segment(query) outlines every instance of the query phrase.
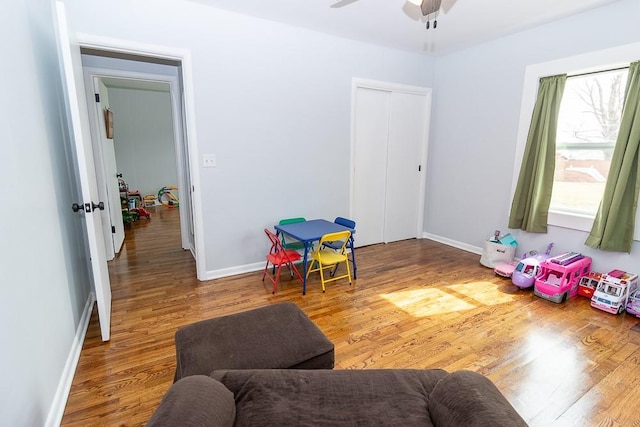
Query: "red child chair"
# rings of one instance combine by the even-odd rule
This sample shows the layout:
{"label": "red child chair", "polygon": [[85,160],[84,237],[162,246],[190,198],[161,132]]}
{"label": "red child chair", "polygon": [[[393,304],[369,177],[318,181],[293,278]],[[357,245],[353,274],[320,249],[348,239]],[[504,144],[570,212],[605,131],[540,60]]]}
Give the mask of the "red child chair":
{"label": "red child chair", "polygon": [[291,275],[296,274],[301,282],[303,284],[303,278],[293,263],[300,260],[301,256],[297,251],[284,249],[278,237],[271,231],[265,228],[264,231],[271,243],[271,247],[269,252],[266,256],[267,260],[263,274],[263,282],[268,273],[270,263],[274,269],[277,267],[273,278],[270,273],[268,276],[273,284],[273,288],[272,293],[275,294],[279,280],[282,267],[284,265],[288,266]]}

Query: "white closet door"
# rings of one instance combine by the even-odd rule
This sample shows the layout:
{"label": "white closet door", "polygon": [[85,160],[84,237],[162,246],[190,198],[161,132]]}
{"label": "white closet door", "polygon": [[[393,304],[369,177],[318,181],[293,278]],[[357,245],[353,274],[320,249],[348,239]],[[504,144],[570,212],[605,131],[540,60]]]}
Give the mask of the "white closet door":
{"label": "white closet door", "polygon": [[355,240],[356,246],[363,246],[382,242],[384,237],[385,196],[388,129],[391,92],[380,90],[358,87],[355,92],[354,137],[354,156],[353,195],[352,216],[356,223],[357,234]]}
{"label": "white closet door", "polygon": [[384,242],[390,242],[418,237],[419,232],[417,228],[420,194],[422,148],[425,137],[427,119],[426,114],[426,96],[419,94],[393,92],[391,96],[391,105],[389,123],[389,132],[387,154],[387,175],[384,233]]}

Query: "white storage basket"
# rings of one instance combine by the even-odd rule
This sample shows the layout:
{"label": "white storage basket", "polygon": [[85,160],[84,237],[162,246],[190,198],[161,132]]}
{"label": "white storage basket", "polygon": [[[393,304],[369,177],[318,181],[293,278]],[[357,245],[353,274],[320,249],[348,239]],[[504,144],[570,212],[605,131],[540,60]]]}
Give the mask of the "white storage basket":
{"label": "white storage basket", "polygon": [[509,245],[505,245],[495,242],[487,241],[484,242],[483,251],[479,263],[486,267],[494,268],[499,264],[513,261],[515,254],[516,246]]}

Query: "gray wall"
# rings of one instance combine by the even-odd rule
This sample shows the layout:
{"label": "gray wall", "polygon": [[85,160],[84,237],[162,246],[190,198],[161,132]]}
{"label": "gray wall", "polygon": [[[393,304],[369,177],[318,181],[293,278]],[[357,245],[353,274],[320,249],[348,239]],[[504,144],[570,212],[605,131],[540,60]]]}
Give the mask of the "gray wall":
{"label": "gray wall", "polygon": [[[215,153],[218,167],[203,169],[201,160],[194,166],[200,168],[201,188],[197,190],[202,196],[207,272],[261,262],[267,249],[266,240],[261,230],[276,223],[280,218],[296,216],[333,218],[348,215],[351,96],[352,77],[365,78],[432,87],[433,59],[333,37],[315,32],[217,10],[198,2],[184,1],[136,2],[117,0],[107,2],[68,0],[71,26],[78,32],[118,39],[189,50],[192,56],[195,113],[199,154]],[[328,173],[323,165],[339,161]]]}
{"label": "gray wall", "polygon": [[[434,87],[433,123],[428,172],[426,232],[478,247],[494,228],[506,229],[513,169],[518,122],[524,70],[527,65],[640,40],[635,20],[640,13],[637,0],[623,0],[601,9],[435,60],[222,12],[191,2],[155,3],[118,0],[108,2],[68,0],[70,19],[76,31],[192,50],[199,153],[217,153],[218,168],[201,169],[208,270],[253,263],[264,257],[263,236],[257,231],[284,216],[333,217],[348,210],[348,157],[349,153],[351,78],[357,77]],[[31,0],[3,3],[4,24],[0,28],[3,51],[11,66],[0,67],[6,85],[0,105],[0,127],[3,131],[4,162],[0,171],[5,207],[0,213],[2,235],[0,321],[2,327],[0,364],[5,367],[4,386],[0,388],[0,425],[43,425],[53,404],[91,287],[87,267],[82,215],[71,213],[70,204],[79,200],[65,117],[50,2]],[[554,228],[543,240],[518,234],[523,248],[535,245],[539,250],[550,239],[565,248],[582,248],[582,234]],[[340,166],[333,171],[321,170],[326,160],[342,158]],[[288,192],[277,192],[269,182],[289,181]]]}
{"label": "gray wall", "polygon": [[114,115],[114,141],[118,171],[129,186],[130,191],[139,190],[142,196],[149,194],[157,194],[158,190],[167,185],[178,186],[173,128],[173,121],[171,109],[171,100],[169,92],[120,88],[111,87],[109,91],[110,105]]}
{"label": "gray wall", "polygon": [[6,60],[1,68],[2,81],[6,82],[0,107],[0,128],[2,132],[3,162],[0,172],[3,200],[7,201],[0,213],[0,226],[2,241],[0,260],[1,281],[0,316],[1,343],[0,364],[4,369],[0,397],[0,426],[33,426],[44,425],[50,410],[91,289],[87,267],[82,215],[72,213],[71,203],[80,201],[67,130],[51,5],[48,1],[29,0],[16,2],[4,2],[2,8],[3,24],[0,28],[2,51]]}
{"label": "gray wall", "polygon": [[[482,247],[483,242],[496,228],[506,232],[511,199],[512,177],[515,163],[520,164],[522,158],[515,158],[525,69],[529,65],[640,41],[640,28],[636,20],[640,13],[640,3],[636,0],[622,0],[593,11],[565,19],[470,49],[438,58],[436,64],[432,134],[429,157],[425,218],[425,229],[427,233],[476,247]],[[594,251],[584,245],[586,233],[551,226],[549,233],[542,235],[512,231],[520,243],[518,254],[533,249],[541,251],[551,242],[555,242],[555,253],[571,250],[590,254],[594,259],[594,268],[603,271],[618,268],[638,271],[638,243],[634,244],[634,255]]]}

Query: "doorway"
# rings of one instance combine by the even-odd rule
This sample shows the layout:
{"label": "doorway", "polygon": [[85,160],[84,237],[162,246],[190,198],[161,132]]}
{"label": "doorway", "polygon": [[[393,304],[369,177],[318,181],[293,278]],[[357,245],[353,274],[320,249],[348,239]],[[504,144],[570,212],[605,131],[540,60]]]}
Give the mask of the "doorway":
{"label": "doorway", "polygon": [[[137,205],[154,204],[156,209],[179,208],[182,249],[191,251],[197,262],[192,196],[191,171],[186,133],[183,102],[184,98],[180,62],[94,49],[81,48],[83,69],[98,184],[101,194],[107,208],[103,212],[105,225],[104,229],[107,260],[113,259],[120,249],[125,237],[119,231],[131,217],[121,204],[123,183],[129,183],[128,190],[136,193],[137,197],[124,192],[125,208],[129,199]],[[161,204],[167,200],[163,196],[151,201],[152,195],[159,195],[162,188],[168,188],[172,197],[170,206]],[[107,111],[115,130],[109,139],[107,133]],[[140,216],[136,221],[145,221],[146,216]]]}
{"label": "doorway", "polygon": [[358,221],[358,244],[362,246],[421,237],[424,213],[426,162],[431,99],[431,89],[381,82],[355,79],[353,83],[352,102],[352,217]]}

